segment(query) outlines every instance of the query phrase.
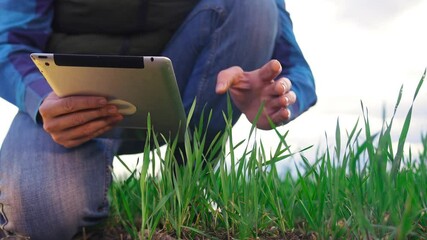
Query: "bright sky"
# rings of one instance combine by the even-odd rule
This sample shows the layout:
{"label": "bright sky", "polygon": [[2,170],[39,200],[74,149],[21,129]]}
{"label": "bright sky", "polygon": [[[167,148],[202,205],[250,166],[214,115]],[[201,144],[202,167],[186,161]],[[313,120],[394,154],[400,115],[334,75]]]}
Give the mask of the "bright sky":
{"label": "bright sky", "polygon": [[[339,117],[342,133],[346,129],[351,130],[358,118],[362,121],[361,100],[369,110],[369,118],[374,130],[381,126],[382,109],[385,108],[389,120],[400,89],[404,85],[402,102],[394,123],[396,140],[412,99],[417,84],[427,66],[427,1],[423,0],[287,0],[287,6],[294,24],[294,30],[298,41],[313,71],[316,81],[319,100],[317,104],[295,121],[279,129],[284,132],[289,130],[288,142],[294,150],[311,145],[320,146],[325,144],[325,134],[333,140],[336,123]],[[422,133],[427,133],[427,83],[425,83],[415,103],[408,143],[416,147]],[[1,143],[16,109],[0,98],[0,143]],[[259,131],[258,134],[264,144],[273,148],[277,145],[278,141],[273,132]],[[236,137],[240,140],[246,137],[237,134],[242,132],[246,133],[249,125],[243,117],[235,127]]]}
{"label": "bright sky", "polygon": [[[427,65],[427,1],[421,0],[287,0],[287,6],[294,23],[294,30],[300,45],[313,70],[316,81],[319,100],[315,106],[292,123],[282,127],[283,131],[289,130],[288,143],[296,149],[312,145],[325,145],[325,133],[331,141],[334,137],[337,119],[339,118],[342,134],[346,134],[343,129],[351,130],[359,117],[362,124],[361,100],[369,111],[369,118],[373,129],[380,129],[382,121],[382,111],[385,106],[387,120],[390,119],[400,88],[403,84],[403,99],[394,123],[394,140],[397,141],[406,114],[409,109],[415,89]],[[422,132],[427,133],[427,84],[425,83],[421,90],[415,103],[411,128],[407,142],[416,148]],[[270,132],[262,132],[261,139],[274,139],[274,134]],[[271,140],[273,148],[278,144]]]}

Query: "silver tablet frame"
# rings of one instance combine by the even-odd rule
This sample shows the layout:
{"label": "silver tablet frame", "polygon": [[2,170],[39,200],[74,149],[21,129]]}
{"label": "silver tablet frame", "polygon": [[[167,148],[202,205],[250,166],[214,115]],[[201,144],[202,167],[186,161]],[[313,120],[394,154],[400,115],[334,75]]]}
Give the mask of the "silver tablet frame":
{"label": "silver tablet frame", "polygon": [[166,137],[179,135],[182,140],[186,124],[186,116],[174,72],[172,63],[169,58],[161,56],[127,56],[105,55],[60,54],[48,53],[32,53],[31,58],[56,94],[61,97],[76,95],[85,95],[104,96],[109,100],[119,99],[136,106],[136,112],[131,115],[124,115],[124,120],[117,125],[117,127],[101,137],[145,140],[147,125],[147,118],[149,113],[154,132],[162,134]]}

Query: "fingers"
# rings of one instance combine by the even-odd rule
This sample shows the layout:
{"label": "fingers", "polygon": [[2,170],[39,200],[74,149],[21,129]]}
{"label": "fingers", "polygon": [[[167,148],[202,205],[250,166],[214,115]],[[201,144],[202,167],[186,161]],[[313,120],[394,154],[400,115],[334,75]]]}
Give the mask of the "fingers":
{"label": "fingers", "polygon": [[281,78],[275,82],[275,88],[278,95],[283,95],[290,91],[291,91],[292,85],[291,81],[287,78],[283,77]]}
{"label": "fingers", "polygon": [[268,104],[270,104],[274,107],[286,107],[296,102],[296,97],[295,92],[291,91],[292,85],[291,81],[289,79],[285,78],[281,78],[265,88],[264,90],[265,94],[264,100],[267,102],[272,102]]}
{"label": "fingers", "polygon": [[51,135],[54,141],[64,146],[65,147],[70,148],[78,146],[94,138],[99,136],[113,128],[115,124],[122,120],[123,117],[119,115],[120,116],[101,118],[82,125],[77,126],[73,128],[62,131]]}
{"label": "fingers", "polygon": [[[75,114],[67,115],[61,119],[56,119],[55,118],[55,123],[49,122],[44,124],[44,129],[50,134],[52,138],[55,142],[68,148],[74,147],[101,135],[107,131],[113,128],[114,125],[123,120],[123,116],[119,114],[113,115],[109,115],[105,117],[97,118],[93,119],[85,116],[74,116]],[[62,121],[59,120],[70,123],[71,124],[66,125],[62,124],[54,124]],[[73,121],[73,119],[77,119],[80,118],[86,120],[81,120]],[[84,123],[80,124],[78,123],[82,121],[86,121]],[[91,119],[91,120],[86,122],[87,119]],[[74,127],[67,127],[72,126]]]}
{"label": "fingers", "polygon": [[118,111],[117,107],[108,103],[104,97],[84,96],[76,96],[60,98],[51,92],[38,109],[43,120],[43,127],[47,133],[49,133],[54,141],[66,147],[75,147],[91,139],[100,135],[109,130],[120,121],[124,118]]}
{"label": "fingers", "polygon": [[270,61],[257,70],[261,80],[265,82],[270,82],[272,81],[281,73],[282,69],[280,62],[276,60],[270,60]]}
{"label": "fingers", "polygon": [[296,102],[297,98],[295,92],[291,91],[292,85],[290,80],[286,78],[282,78],[276,81],[275,81],[271,88],[266,90],[271,93],[270,94],[269,98],[266,99],[264,110],[264,117],[265,121],[260,121],[257,125],[259,128],[267,130],[271,128],[270,122],[266,119],[269,119],[278,126],[282,125],[290,120],[292,114],[288,107]]}
{"label": "fingers", "polygon": [[260,118],[256,125],[259,129],[265,130],[269,130],[273,128],[272,127],[270,121],[271,121],[277,126],[281,126],[291,118],[291,114],[292,114],[290,110],[286,108],[280,108],[274,112],[270,114],[267,114],[267,112],[264,112],[262,118]]}
{"label": "fingers", "polygon": [[83,110],[92,109],[103,107],[107,105],[107,101],[105,97],[85,96],[74,96],[62,98],[59,98],[55,95],[49,95],[49,97],[45,99],[39,110],[42,117],[54,117],[66,114]]}
{"label": "fingers", "polygon": [[[263,84],[273,82],[276,77],[281,73],[282,69],[280,62],[276,60],[271,60],[260,68],[255,70],[251,72],[244,72],[241,68],[237,66],[231,67],[220,72],[219,73],[217,78],[216,91],[217,94],[223,94],[232,87],[235,89],[248,90],[252,87],[257,86],[262,86]],[[245,78],[256,79],[255,83],[247,80],[246,81],[242,80]]]}
{"label": "fingers", "polygon": [[294,104],[296,99],[296,96],[294,92],[289,92],[288,94],[279,96],[274,98],[269,99],[269,101],[266,101],[266,107],[268,110],[266,111],[270,113],[276,111],[281,108],[286,108],[290,105]]}
{"label": "fingers", "polygon": [[230,68],[223,70],[218,74],[216,88],[216,93],[218,94],[222,94],[226,93],[228,89],[230,89],[231,86],[236,85],[239,83],[242,78],[244,74],[242,68],[235,66]]}
{"label": "fingers", "polygon": [[54,132],[79,126],[95,120],[99,118],[109,117],[107,116],[115,117],[119,115],[117,107],[113,105],[107,105],[107,106],[100,108],[83,111],[75,112],[71,114],[67,114],[61,115],[57,117],[44,122],[44,129],[48,132]]}
{"label": "fingers", "polygon": [[287,108],[282,108],[277,111],[278,112],[273,113],[270,117],[273,122],[278,126],[282,125],[285,122],[289,121],[289,120],[291,117],[291,111]]}

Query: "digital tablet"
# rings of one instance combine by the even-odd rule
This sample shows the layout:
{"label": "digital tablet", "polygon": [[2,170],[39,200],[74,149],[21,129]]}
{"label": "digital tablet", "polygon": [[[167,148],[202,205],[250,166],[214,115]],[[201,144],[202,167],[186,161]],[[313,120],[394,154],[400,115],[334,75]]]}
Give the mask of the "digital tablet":
{"label": "digital tablet", "polygon": [[58,54],[48,53],[34,53],[30,56],[54,91],[60,97],[79,95],[105,96],[111,103],[117,105],[124,118],[115,128],[102,136],[110,138],[138,139],[145,140],[148,114],[150,115],[151,124],[155,132],[162,134],[166,137],[174,137],[178,135],[182,139],[186,123],[186,116],[180,95],[171,60],[166,57],[154,56],[125,56],[103,55]]}

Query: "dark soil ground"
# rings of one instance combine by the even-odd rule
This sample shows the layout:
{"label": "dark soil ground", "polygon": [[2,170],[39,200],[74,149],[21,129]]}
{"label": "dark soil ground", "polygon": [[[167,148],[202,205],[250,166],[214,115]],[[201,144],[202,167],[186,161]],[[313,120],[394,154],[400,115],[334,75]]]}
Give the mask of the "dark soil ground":
{"label": "dark soil ground", "polygon": [[[72,240],[134,240],[131,235],[122,229],[118,228],[111,228],[109,229],[105,229],[101,231],[98,230],[89,232],[84,231]],[[319,238],[313,233],[305,233],[297,231],[285,233],[285,236],[272,236],[272,234],[265,234],[265,236],[260,236],[252,239],[269,240],[316,240]],[[209,239],[230,240],[239,239],[234,237],[229,238],[226,233],[220,233],[216,232],[215,234],[210,234],[213,238],[209,238],[204,236],[185,236],[181,239],[207,240]],[[177,238],[172,234],[166,232],[162,230],[158,230],[154,235],[152,239],[155,240],[176,240]]]}

